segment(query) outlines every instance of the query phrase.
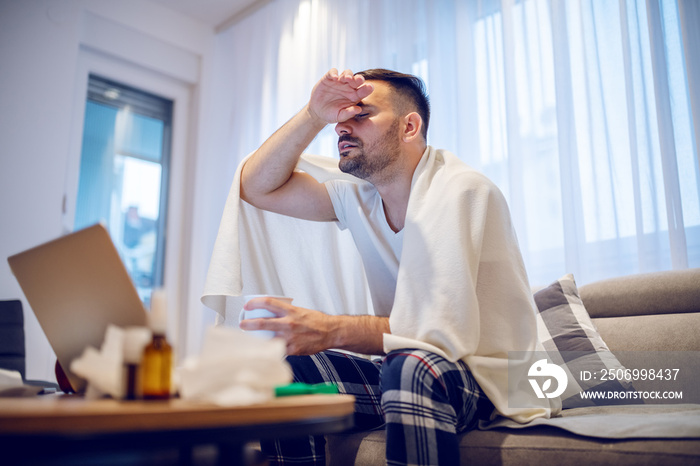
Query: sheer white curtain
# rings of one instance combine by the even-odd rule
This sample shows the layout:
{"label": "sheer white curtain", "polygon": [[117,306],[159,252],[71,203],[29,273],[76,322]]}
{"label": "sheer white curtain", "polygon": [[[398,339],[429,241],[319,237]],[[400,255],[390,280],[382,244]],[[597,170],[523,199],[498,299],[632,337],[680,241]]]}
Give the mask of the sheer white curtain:
{"label": "sheer white curtain", "polygon": [[[700,39],[700,7],[691,0],[566,0],[483,0],[479,1],[401,0],[276,0],[268,4],[217,36],[217,67],[220,140],[213,159],[220,169],[222,200],[238,162],[304,105],[312,86],[329,67],[357,70],[382,66],[422,76],[428,86],[433,112],[429,135],[430,145],[450,150],[495,181],[507,197],[532,284],[545,284],[571,271],[580,283],[630,273],[700,266],[700,170],[698,158]],[[336,136],[330,126],[315,140],[308,152],[336,155]],[[218,218],[212,218],[211,228],[215,231]]]}

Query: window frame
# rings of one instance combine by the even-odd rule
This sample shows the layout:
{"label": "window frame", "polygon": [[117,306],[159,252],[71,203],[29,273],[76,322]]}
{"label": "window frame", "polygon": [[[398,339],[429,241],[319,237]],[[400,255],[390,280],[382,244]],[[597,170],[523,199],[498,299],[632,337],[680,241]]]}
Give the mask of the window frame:
{"label": "window frame", "polygon": [[74,231],[75,212],[77,201],[85,107],[89,75],[94,74],[173,101],[167,212],[163,213],[167,221],[163,236],[164,246],[164,259],[163,282],[169,309],[167,331],[170,340],[175,344],[186,345],[188,318],[186,312],[188,277],[182,262],[188,257],[191,232],[184,226],[191,224],[191,200],[194,180],[189,153],[191,116],[187,113],[193,99],[191,86],[180,80],[100,52],[88,47],[80,46],[74,91],[72,98],[71,132],[62,210],[62,229],[65,234]]}
{"label": "window frame", "polygon": [[[165,257],[165,240],[167,233],[167,220],[168,196],[170,181],[170,174],[173,104],[172,100],[142,90],[94,73],[89,73],[86,100],[122,110],[129,107],[133,113],[158,120],[164,122],[162,139],[161,158],[158,162],[161,168],[161,173],[159,201],[159,212],[156,229],[158,233],[155,254],[156,258],[153,273],[153,289],[162,287],[164,283]],[[154,162],[137,154],[129,153],[115,146],[115,155],[119,155]],[[110,89],[118,89],[120,93],[119,98],[111,99],[105,96],[105,92]],[[81,150],[81,164],[83,154]]]}

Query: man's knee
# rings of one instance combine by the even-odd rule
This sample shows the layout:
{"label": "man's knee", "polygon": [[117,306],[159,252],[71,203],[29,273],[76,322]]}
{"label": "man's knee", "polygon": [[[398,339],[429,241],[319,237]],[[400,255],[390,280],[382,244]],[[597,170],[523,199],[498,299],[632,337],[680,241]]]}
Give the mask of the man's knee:
{"label": "man's knee", "polygon": [[406,349],[402,350],[396,350],[388,353],[382,365],[381,376],[381,381],[382,393],[391,390],[413,391],[420,386],[432,385],[438,377],[438,373],[435,371],[433,359],[438,355],[423,350],[411,349]]}
{"label": "man's knee", "polygon": [[382,367],[381,379],[382,397],[382,406],[390,423],[390,417],[403,424],[406,415],[412,417],[440,413],[440,429],[447,432],[455,431],[462,432],[474,428],[478,419],[479,404],[482,399],[485,412],[490,411],[487,405],[488,401],[481,391],[466,365],[460,361],[451,362],[437,354],[422,350],[398,350],[388,354]]}

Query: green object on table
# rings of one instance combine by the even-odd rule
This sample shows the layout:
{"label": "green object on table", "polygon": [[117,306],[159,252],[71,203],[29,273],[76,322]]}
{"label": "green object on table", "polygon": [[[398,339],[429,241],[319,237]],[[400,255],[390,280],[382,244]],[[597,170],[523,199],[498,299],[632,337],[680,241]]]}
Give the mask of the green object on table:
{"label": "green object on table", "polygon": [[286,385],[275,387],[275,394],[277,397],[298,395],[315,394],[338,394],[338,390],[337,385],[324,383],[316,384],[293,383]]}

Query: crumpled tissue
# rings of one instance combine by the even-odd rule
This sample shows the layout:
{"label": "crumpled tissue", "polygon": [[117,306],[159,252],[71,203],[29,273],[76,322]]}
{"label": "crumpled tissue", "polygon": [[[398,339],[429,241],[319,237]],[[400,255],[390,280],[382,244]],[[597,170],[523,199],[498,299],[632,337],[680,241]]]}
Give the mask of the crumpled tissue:
{"label": "crumpled tissue", "polygon": [[4,369],[0,368],[0,397],[11,397],[34,396],[41,391],[42,387],[25,385],[19,371]]}
{"label": "crumpled tissue", "polygon": [[124,398],[126,388],[124,370],[124,355],[135,351],[140,354],[150,339],[150,330],[144,327],[129,327],[125,329],[109,324],[106,331],[104,340],[100,351],[89,345],[80,357],[73,360],[70,367],[72,372],[88,381],[85,397],[89,399],[101,398],[108,395],[116,399]]}
{"label": "crumpled tissue", "polygon": [[0,388],[6,388],[19,387],[23,385],[23,381],[20,371],[4,369],[0,368]]}
{"label": "crumpled tissue", "polygon": [[110,324],[106,331],[104,340],[100,351],[91,346],[86,347],[81,356],[72,361],[70,368],[73,373],[87,380],[86,398],[99,398],[106,394],[118,399],[123,397],[124,387],[122,376],[124,331],[120,328]]}
{"label": "crumpled tissue", "polygon": [[265,402],[273,398],[276,386],[291,383],[292,373],[290,366],[284,359],[286,352],[286,341],[278,339],[265,340],[231,327],[210,327],[207,332],[199,357],[188,359],[179,371],[180,393],[181,398],[186,399],[211,402],[223,406],[232,406],[247,405]]}

